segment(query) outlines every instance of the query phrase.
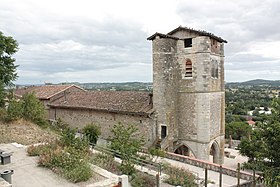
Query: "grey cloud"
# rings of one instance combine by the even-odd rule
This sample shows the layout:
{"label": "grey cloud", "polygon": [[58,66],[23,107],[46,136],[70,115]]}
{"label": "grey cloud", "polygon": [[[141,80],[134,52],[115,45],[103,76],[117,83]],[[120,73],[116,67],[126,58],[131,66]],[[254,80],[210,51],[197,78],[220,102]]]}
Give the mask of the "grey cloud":
{"label": "grey cloud", "polygon": [[205,1],[199,0],[191,3],[187,2],[181,3],[177,10],[178,13],[186,24],[186,26],[202,28],[219,36],[227,40],[229,44],[225,44],[225,48],[226,62],[225,67],[227,75],[226,77],[232,80],[232,75],[238,80],[238,72],[251,72],[251,74],[246,73],[241,77],[247,80],[251,78],[268,78],[273,75],[266,72],[275,72],[280,71],[280,60],[278,59],[265,57],[260,54],[250,54],[249,52],[256,42],[280,41],[280,18],[280,2],[275,0],[270,0],[264,1],[260,0],[238,1],[213,1],[215,0]]}
{"label": "grey cloud", "polygon": [[[16,17],[10,23],[0,18],[1,23],[0,26],[3,25],[7,32],[12,34],[19,41],[20,49],[16,56],[18,65],[20,65],[19,70],[23,71],[25,70],[37,72],[41,72],[45,74],[53,74],[67,72],[94,70],[100,70],[118,68],[139,63],[151,64],[151,45],[146,39],[148,34],[143,32],[140,25],[132,22],[127,22],[120,20],[108,18],[101,22],[85,18],[81,19],[60,17],[49,15],[47,16],[34,19],[27,17],[22,18]],[[61,46],[61,50],[58,49],[54,50],[50,46],[55,45],[59,46],[65,41],[72,41],[82,46],[84,49],[79,49],[67,51]],[[0,16],[6,14],[0,11]],[[9,23],[13,25],[12,27],[8,27]],[[101,50],[95,50],[95,48],[101,48]],[[19,29],[20,26],[24,29]]]}

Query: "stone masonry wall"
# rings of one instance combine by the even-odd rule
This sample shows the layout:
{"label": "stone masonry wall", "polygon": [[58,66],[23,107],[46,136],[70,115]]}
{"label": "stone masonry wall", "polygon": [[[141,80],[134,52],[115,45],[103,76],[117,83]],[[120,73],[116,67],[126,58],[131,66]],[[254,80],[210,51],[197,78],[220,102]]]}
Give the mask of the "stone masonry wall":
{"label": "stone masonry wall", "polygon": [[153,42],[153,87],[156,89],[153,89],[153,105],[155,109],[156,113],[156,117],[158,126],[158,137],[162,137],[160,135],[161,126],[163,125],[167,127],[167,137],[166,145],[161,145],[164,150],[167,146],[171,151],[173,148],[173,141],[178,138],[177,115],[176,108],[178,100],[176,91],[178,83],[179,69],[176,56],[175,55],[177,51],[177,41],[169,38],[156,38]]}
{"label": "stone masonry wall", "polygon": [[154,141],[155,134],[156,128],[155,130],[154,120],[146,116],[132,115],[128,115],[116,113],[102,112],[93,110],[79,109],[69,109],[55,108],[51,108],[50,112],[51,114],[51,119],[60,119],[70,125],[70,127],[75,128],[81,129],[89,123],[93,123],[99,125],[101,128],[101,138],[106,139],[111,135],[111,128],[116,124],[120,122],[123,124],[132,124],[137,127],[139,131],[139,135],[144,137],[146,146],[150,146]]}
{"label": "stone masonry wall", "polygon": [[210,99],[210,119],[210,138],[212,139],[220,135],[221,121],[221,114],[222,110],[221,109],[222,103],[221,98],[223,93],[217,92],[216,93],[212,93]]}

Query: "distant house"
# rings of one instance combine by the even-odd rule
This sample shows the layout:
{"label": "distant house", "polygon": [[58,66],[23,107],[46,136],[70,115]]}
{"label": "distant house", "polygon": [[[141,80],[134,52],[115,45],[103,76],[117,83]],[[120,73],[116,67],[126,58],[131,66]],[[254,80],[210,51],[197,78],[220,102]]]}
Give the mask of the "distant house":
{"label": "distant house", "polygon": [[99,125],[101,128],[101,138],[106,139],[110,136],[111,128],[115,125],[120,122],[124,124],[132,124],[136,126],[143,136],[147,145],[151,145],[153,141],[152,137],[154,137],[156,133],[156,129],[155,120],[151,116],[153,112],[152,98],[152,94],[147,92],[123,91],[90,91],[86,92],[71,92],[49,104],[50,112],[50,119],[55,120],[60,119],[68,124],[72,127],[82,129],[86,124],[93,123]]}
{"label": "distant house", "polygon": [[58,99],[65,96],[67,93],[74,92],[86,92],[86,90],[76,85],[45,85],[41,86],[33,86],[17,89],[16,89],[14,93],[15,97],[16,97],[20,99],[24,94],[29,93],[34,93],[37,98],[44,104],[46,110],[48,111],[49,108],[48,105],[49,104],[57,99]]}
{"label": "distant house", "polygon": [[271,109],[271,108],[264,109],[266,108],[264,107],[255,107],[255,110],[249,111],[247,113],[248,115],[253,116],[254,111],[256,111],[260,114],[263,114],[268,115],[272,114]]}
{"label": "distant house", "polygon": [[254,126],[256,122],[252,120],[250,120],[246,122],[251,126]]}

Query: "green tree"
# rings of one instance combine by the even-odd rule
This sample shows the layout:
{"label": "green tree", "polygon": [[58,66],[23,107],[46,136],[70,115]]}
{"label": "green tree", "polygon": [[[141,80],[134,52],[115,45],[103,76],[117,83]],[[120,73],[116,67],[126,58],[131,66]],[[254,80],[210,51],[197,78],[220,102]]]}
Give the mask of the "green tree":
{"label": "green tree", "polygon": [[249,157],[249,163],[253,164],[254,167],[256,167],[264,172],[264,177],[265,183],[269,186],[275,187],[280,185],[280,152],[278,151],[280,143],[280,121],[279,123],[280,117],[280,98],[273,100],[272,105],[273,109],[272,114],[266,121],[262,123],[258,123],[257,128],[254,132],[250,138],[242,140],[239,146],[240,152],[241,154]]}
{"label": "green tree", "polygon": [[5,101],[6,95],[3,82],[1,80],[0,82],[0,108],[4,107],[5,105]]}
{"label": "green tree", "polygon": [[228,124],[226,124],[225,130],[226,134],[226,138],[229,138],[229,135],[232,135],[232,138],[236,140],[239,140],[243,138],[249,137],[252,131],[252,127],[250,125],[245,122],[237,121],[239,122],[232,122]]}
{"label": "green tree", "polygon": [[46,117],[45,110],[44,106],[35,95],[34,93],[26,93],[28,94],[24,94],[22,98],[22,110],[23,114],[22,115],[24,119],[32,121],[39,124],[44,123],[44,121]]}
{"label": "green tree", "polygon": [[7,109],[7,113],[6,120],[9,121],[17,120],[23,117],[22,114],[23,116],[22,105],[22,101],[18,101],[15,99],[11,99],[9,102],[8,108]]}
{"label": "green tree", "polygon": [[12,58],[12,55],[17,52],[18,48],[18,44],[16,40],[15,40],[11,37],[4,36],[2,32],[0,30],[0,81],[6,86],[8,86],[12,85],[12,81],[16,80],[17,76],[17,75],[16,71],[17,65],[14,64],[15,60],[16,59]]}
{"label": "green tree", "polygon": [[100,134],[101,134],[100,129],[100,127],[94,124],[89,124],[85,126],[82,130],[83,134],[87,137],[90,143],[95,145],[97,141]]}
{"label": "green tree", "polygon": [[120,168],[123,173],[129,175],[133,174],[135,172],[133,159],[135,159],[138,153],[143,145],[144,140],[143,139],[138,133],[138,129],[134,126],[132,125],[128,125],[126,126],[120,123],[116,125],[115,124],[111,131],[112,132],[112,136],[110,139],[111,143],[108,148],[115,150],[120,156],[122,160],[122,162]]}
{"label": "green tree", "polygon": [[35,95],[34,93],[26,93],[28,94],[24,94],[21,100],[18,100],[14,98],[10,98],[9,103],[9,107],[8,105],[6,120],[10,121],[12,120],[16,120],[21,118],[32,121],[33,122],[37,124],[42,126],[46,126],[47,124],[45,110],[44,106]]}

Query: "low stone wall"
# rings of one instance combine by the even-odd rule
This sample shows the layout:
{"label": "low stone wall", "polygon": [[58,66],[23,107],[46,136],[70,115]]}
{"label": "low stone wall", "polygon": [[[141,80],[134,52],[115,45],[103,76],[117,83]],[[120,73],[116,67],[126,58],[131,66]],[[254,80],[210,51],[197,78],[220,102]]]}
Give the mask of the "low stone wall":
{"label": "low stone wall", "polygon": [[[251,182],[246,182],[239,185],[239,187],[249,187],[254,187],[253,181],[249,181]],[[255,187],[266,187],[262,184],[256,184]],[[230,186],[233,187],[238,187],[237,185],[232,185],[234,186]]]}
{"label": "low stone wall", "polygon": [[[208,168],[206,169],[218,172],[220,171],[220,165],[213,163],[205,161],[190,157],[176,154],[175,153],[167,152],[166,153],[165,157],[171,159],[179,161],[185,163],[203,168]],[[231,168],[229,168],[222,166],[222,173],[233,177],[237,177],[237,171]],[[249,173],[242,171],[240,171],[240,178],[245,180],[252,181],[253,179],[253,175]]]}

